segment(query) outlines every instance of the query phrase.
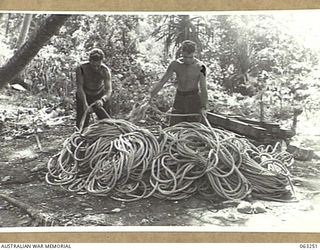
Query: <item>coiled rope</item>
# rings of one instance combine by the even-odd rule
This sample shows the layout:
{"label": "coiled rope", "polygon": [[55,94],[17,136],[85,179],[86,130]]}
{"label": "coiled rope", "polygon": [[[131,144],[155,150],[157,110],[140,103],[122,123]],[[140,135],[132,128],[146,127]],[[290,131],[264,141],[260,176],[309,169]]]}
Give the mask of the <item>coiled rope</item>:
{"label": "coiled rope", "polygon": [[246,139],[238,137],[236,134],[212,127],[204,116],[207,126],[201,123],[189,123],[185,122],[160,130],[157,137],[147,129],[139,127],[126,120],[106,118],[76,132],[66,139],[60,152],[49,159],[48,164],[48,172],[45,180],[52,185],[59,185],[70,191],[88,193],[99,196],[109,196],[114,199],[122,201],[133,201],[152,196],[163,199],[175,200],[184,199],[198,193],[215,200],[217,196],[230,200],[242,200],[250,194],[255,198],[281,201],[282,197],[294,192],[287,167],[293,163],[292,155],[281,151],[278,143],[274,148],[270,145],[256,147]]}

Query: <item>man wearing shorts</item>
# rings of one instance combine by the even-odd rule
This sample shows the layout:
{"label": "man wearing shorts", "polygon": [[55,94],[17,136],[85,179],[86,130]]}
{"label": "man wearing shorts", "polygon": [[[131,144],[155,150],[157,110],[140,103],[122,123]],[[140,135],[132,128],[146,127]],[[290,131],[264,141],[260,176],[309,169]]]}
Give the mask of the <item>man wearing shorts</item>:
{"label": "man wearing shorts", "polygon": [[[110,108],[109,101],[112,93],[111,74],[109,68],[104,64],[102,62],[104,58],[104,54],[102,50],[97,48],[90,51],[89,56],[89,61],[81,64],[77,67],[76,72],[76,82],[77,86],[76,99],[76,126],[80,129],[80,124],[83,116],[89,105],[95,103],[93,110],[99,119],[103,119],[109,117],[102,109],[103,107],[105,111],[110,112]],[[82,127],[87,127],[89,123],[89,117],[87,116],[84,122],[84,126]]]}
{"label": "man wearing shorts", "polygon": [[[179,114],[185,115],[188,114],[201,114],[206,108],[208,100],[206,77],[206,66],[199,60],[194,57],[196,49],[196,45],[193,41],[185,40],[182,44],[181,49],[182,57],[171,62],[163,76],[158,83],[154,85],[150,92],[149,101],[161,90],[164,85],[172,76],[175,72],[177,79],[177,89],[172,111],[172,115],[170,119],[170,126],[184,121],[189,122],[201,122],[201,115],[179,116]],[[177,116],[173,115],[177,113]]]}

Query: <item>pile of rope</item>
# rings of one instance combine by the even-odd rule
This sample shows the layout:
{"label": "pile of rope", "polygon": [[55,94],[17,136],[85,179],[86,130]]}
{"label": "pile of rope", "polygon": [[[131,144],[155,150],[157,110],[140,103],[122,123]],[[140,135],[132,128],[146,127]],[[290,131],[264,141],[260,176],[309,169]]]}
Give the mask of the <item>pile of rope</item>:
{"label": "pile of rope", "polygon": [[48,161],[48,172],[45,179],[49,184],[62,186],[70,191],[88,193],[101,196],[108,196],[121,201],[132,201],[153,196],[173,200],[184,199],[196,193],[200,193],[209,198],[214,199],[218,196],[230,200],[237,200],[245,198],[250,194],[254,197],[261,199],[278,200],[293,192],[287,168],[292,164],[293,159],[290,154],[280,150],[278,146],[256,147],[246,139],[240,138],[235,134],[198,123],[182,123],[160,130],[157,136],[148,129],[142,128],[124,120],[110,118],[99,121],[89,126],[82,131],[78,131],[65,140],[61,151]]}

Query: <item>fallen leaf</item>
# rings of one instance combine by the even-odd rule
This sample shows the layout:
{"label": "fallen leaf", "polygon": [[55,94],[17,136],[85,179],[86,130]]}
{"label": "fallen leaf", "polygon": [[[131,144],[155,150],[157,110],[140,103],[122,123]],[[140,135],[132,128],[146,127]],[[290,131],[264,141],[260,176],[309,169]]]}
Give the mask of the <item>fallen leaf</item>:
{"label": "fallen leaf", "polygon": [[116,213],[121,211],[121,209],[120,208],[116,208],[110,211],[112,212],[116,212]]}
{"label": "fallen leaf", "polygon": [[3,182],[7,182],[7,181],[11,180],[11,176],[7,176],[3,177],[1,181]]}
{"label": "fallen leaf", "polygon": [[13,84],[11,85],[12,89],[20,91],[26,91],[26,89],[22,86],[19,84]]}

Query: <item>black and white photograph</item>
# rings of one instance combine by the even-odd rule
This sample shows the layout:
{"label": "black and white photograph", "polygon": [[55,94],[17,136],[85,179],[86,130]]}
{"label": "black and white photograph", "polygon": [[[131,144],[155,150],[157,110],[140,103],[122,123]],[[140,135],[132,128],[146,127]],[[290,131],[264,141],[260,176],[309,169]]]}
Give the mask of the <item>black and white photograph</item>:
{"label": "black and white photograph", "polygon": [[83,231],[179,231],[216,232],[320,232],[320,10],[306,10],[173,12],[71,12],[1,11],[0,16],[0,231]]}

